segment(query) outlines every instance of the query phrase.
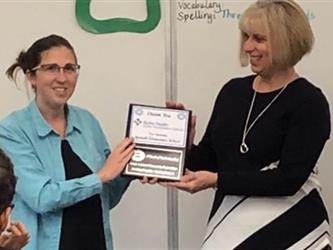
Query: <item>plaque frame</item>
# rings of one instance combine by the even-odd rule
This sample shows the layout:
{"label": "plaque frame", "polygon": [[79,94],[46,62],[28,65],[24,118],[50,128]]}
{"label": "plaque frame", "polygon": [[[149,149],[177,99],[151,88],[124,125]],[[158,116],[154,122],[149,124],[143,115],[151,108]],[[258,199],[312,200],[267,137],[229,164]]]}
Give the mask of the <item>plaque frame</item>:
{"label": "plaque frame", "polygon": [[191,116],[192,114],[191,110],[181,110],[149,105],[136,104],[130,103],[129,107],[126,131],[126,137],[133,137],[135,145],[135,152],[133,156],[126,166],[122,174],[127,176],[144,177],[155,177],[161,180],[175,181],[179,181],[184,173],[184,170],[190,129]]}

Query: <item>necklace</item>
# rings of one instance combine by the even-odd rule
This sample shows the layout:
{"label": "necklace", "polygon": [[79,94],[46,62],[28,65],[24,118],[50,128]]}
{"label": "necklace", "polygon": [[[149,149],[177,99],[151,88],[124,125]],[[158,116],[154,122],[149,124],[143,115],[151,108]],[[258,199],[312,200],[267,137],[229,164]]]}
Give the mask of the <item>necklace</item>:
{"label": "necklace", "polygon": [[247,117],[243,132],[242,140],[240,146],[240,151],[242,154],[246,154],[249,150],[249,148],[245,141],[247,135],[252,128],[258,120],[282,93],[284,91],[288,84],[285,84],[284,86],[278,93],[269,103],[257,116],[248,127],[249,120],[252,112],[252,111],[257,92],[254,89],[254,92],[250,106]]}

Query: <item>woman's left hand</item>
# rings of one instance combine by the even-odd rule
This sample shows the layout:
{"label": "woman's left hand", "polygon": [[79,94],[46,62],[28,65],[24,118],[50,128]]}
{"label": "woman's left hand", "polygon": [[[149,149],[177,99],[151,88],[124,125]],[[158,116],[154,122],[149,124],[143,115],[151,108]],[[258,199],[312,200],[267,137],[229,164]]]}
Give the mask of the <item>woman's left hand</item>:
{"label": "woman's left hand", "polygon": [[114,180],[114,179],[120,175],[126,165],[133,155],[134,153],[134,148],[135,146],[133,138],[126,138],[120,142],[114,149],[110,155],[108,157],[103,167],[99,170],[98,175],[103,183]]}
{"label": "woman's left hand", "polygon": [[195,193],[205,189],[210,188],[216,187],[217,183],[217,173],[215,173],[208,171],[198,171],[194,172],[187,169],[186,168],[185,174],[181,179],[179,182],[159,182],[162,186],[169,187],[175,187],[184,191],[191,193]]}

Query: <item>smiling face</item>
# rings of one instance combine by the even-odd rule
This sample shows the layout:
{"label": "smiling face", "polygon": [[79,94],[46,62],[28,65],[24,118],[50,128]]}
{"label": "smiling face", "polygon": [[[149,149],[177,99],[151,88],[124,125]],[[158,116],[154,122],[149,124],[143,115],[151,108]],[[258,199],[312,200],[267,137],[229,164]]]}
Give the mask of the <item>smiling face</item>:
{"label": "smiling face", "polygon": [[247,33],[243,32],[242,37],[243,35],[243,51],[247,54],[250,65],[253,72],[259,75],[267,75],[271,71],[272,65],[271,58],[270,45],[267,37],[265,34],[257,33]]}
{"label": "smiling face", "polygon": [[249,8],[243,15],[240,20],[239,26],[241,33],[240,55],[241,63],[244,66],[250,65],[253,72],[259,75],[266,76],[270,74],[275,70],[277,70],[275,63],[273,63],[274,59],[273,51],[275,51],[274,41],[272,40],[272,36],[270,27],[264,9]]}
{"label": "smiling face", "polygon": [[[33,88],[35,89],[37,106],[42,110],[54,110],[63,109],[68,100],[72,95],[74,91],[76,84],[78,76],[77,72],[70,73],[62,69],[58,71],[50,69],[41,68],[37,68],[35,71],[31,72],[27,75],[29,80],[31,83]],[[76,65],[76,60],[73,51],[63,46],[58,47],[53,47],[41,53],[41,60],[39,65],[44,65],[55,64],[63,68],[66,65]]]}
{"label": "smiling face", "polygon": [[246,66],[250,63],[252,71],[258,74],[264,74],[268,77],[276,72],[287,70],[295,65],[305,54],[310,52],[313,45],[314,37],[307,16],[300,6],[294,1],[257,1],[249,6],[242,14],[239,21],[239,28],[241,33],[240,54],[240,61],[242,66]]}

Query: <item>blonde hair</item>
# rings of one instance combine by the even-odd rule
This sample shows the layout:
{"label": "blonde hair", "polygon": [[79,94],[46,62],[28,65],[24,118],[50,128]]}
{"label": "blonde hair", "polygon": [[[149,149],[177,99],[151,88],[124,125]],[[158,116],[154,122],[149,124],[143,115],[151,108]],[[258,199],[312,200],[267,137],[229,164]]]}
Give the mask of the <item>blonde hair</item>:
{"label": "blonde hair", "polygon": [[239,28],[241,32],[240,51],[240,61],[242,66],[247,66],[249,62],[248,56],[244,50],[244,44],[247,35],[256,34],[264,34],[268,39],[269,44],[271,65],[280,69],[285,69],[294,65],[301,60],[303,56],[311,51],[314,41],[314,36],[306,14],[298,4],[292,0],[259,0],[248,7],[242,15],[239,22]]}

